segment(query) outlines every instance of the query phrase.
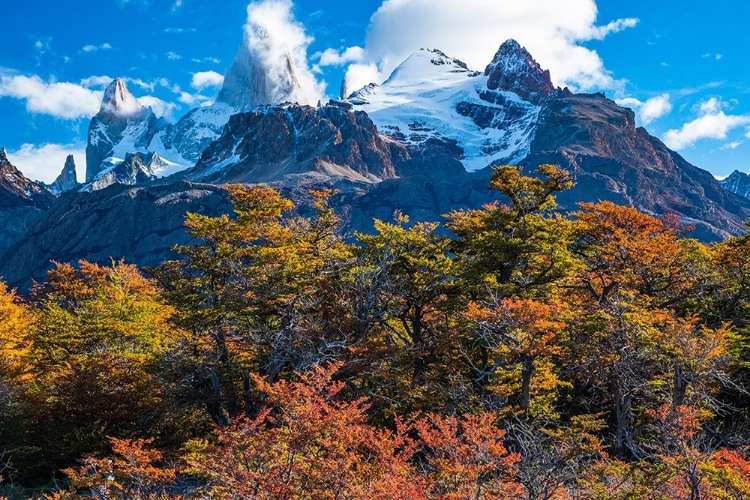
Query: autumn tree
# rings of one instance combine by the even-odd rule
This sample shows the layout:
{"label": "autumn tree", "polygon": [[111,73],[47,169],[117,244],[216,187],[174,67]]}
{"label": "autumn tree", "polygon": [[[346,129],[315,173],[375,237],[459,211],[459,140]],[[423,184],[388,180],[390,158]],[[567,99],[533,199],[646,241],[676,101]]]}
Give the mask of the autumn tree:
{"label": "autumn tree", "polygon": [[339,365],[326,368],[317,368],[300,375],[297,381],[281,381],[271,384],[258,377],[253,377],[258,389],[266,393],[268,406],[252,419],[245,418],[218,430],[218,443],[214,445],[194,444],[190,460],[193,470],[209,479],[209,494],[220,498],[289,500],[296,499],[389,499],[394,498],[423,499],[424,482],[417,474],[410,460],[415,452],[415,442],[407,435],[405,426],[399,425],[395,431],[375,428],[367,423],[367,402],[362,399],[351,401],[339,398],[345,383],[332,381],[331,377]]}
{"label": "autumn tree", "polygon": [[351,314],[363,330],[362,342],[357,345],[353,357],[366,361],[357,365],[361,373],[355,378],[361,381],[361,389],[378,398],[394,401],[389,410],[402,412],[448,405],[450,377],[456,376],[456,317],[454,312],[459,305],[458,264],[450,255],[448,238],[435,233],[435,223],[419,223],[410,225],[407,217],[401,215],[395,225],[375,220],[375,234],[357,234],[356,262],[349,272],[344,292],[348,298]]}
{"label": "autumn tree", "polygon": [[95,498],[103,500],[177,500],[184,497],[170,492],[174,488],[177,475],[176,469],[165,462],[161,453],[157,450],[150,447],[152,441],[141,439],[135,440],[110,438],[113,456],[102,458],[86,457],[80,466],[68,468],[63,471],[71,480],[70,489],[45,497],[51,500],[72,500],[78,498]]}
{"label": "autumn tree", "polygon": [[104,450],[108,445],[107,436],[156,436],[169,419],[167,386],[161,376],[163,361],[180,335],[169,322],[173,309],[165,303],[154,282],[144,277],[134,266],[121,263],[106,267],[82,261],[77,268],[66,264],[60,264],[49,272],[47,280],[34,286],[33,295],[37,304],[39,320],[29,336],[31,353],[34,360],[33,378],[29,383],[33,412],[32,436],[36,443],[47,443],[39,451],[38,467],[55,468],[68,465],[83,453]]}
{"label": "autumn tree", "polygon": [[424,466],[428,484],[428,491],[431,498],[452,499],[458,500],[468,498],[479,499],[506,498],[518,498],[521,494],[522,488],[514,479],[515,470],[514,465],[519,461],[520,455],[508,451],[503,440],[506,432],[495,425],[495,417],[491,412],[475,415],[466,415],[461,418],[452,416],[446,417],[430,414],[416,421],[414,425],[424,449],[425,461]]}
{"label": "autumn tree", "polygon": [[262,187],[228,186],[235,216],[211,217],[188,213],[186,226],[199,243],[176,248],[182,260],[167,262],[157,273],[179,311],[178,324],[193,336],[192,372],[196,399],[204,403],[213,420],[220,425],[229,425],[230,416],[255,413],[254,403],[249,400],[249,373],[261,373],[273,379],[286,371],[305,369],[340,355],[349,343],[350,330],[342,324],[331,321],[339,317],[337,284],[343,265],[350,257],[350,250],[338,234],[339,219],[328,205],[332,191],[313,192],[312,217],[291,215],[294,204],[273,189]]}
{"label": "autumn tree", "polygon": [[17,297],[14,291],[9,290],[5,284],[0,281],[0,483],[4,480],[7,485],[14,470],[13,464],[17,461],[19,466],[24,467],[23,457],[16,457],[16,452],[27,444],[23,438],[29,425],[28,385],[33,376],[33,361],[31,354],[30,332],[36,323],[36,316],[31,308]]}
{"label": "autumn tree", "polygon": [[453,245],[456,251],[467,258],[469,284],[483,292],[487,287],[502,298],[515,296],[528,297],[543,294],[546,286],[567,275],[574,264],[568,248],[573,239],[571,223],[556,211],[555,193],[568,189],[574,185],[567,170],[551,165],[542,165],[535,170],[539,177],[523,176],[521,168],[509,166],[496,167],[490,180],[489,189],[497,191],[508,199],[508,204],[494,203],[477,210],[454,211],[448,215],[447,227],[457,235],[458,239]]}
{"label": "autumn tree", "polygon": [[[572,340],[580,357],[577,362],[576,377],[581,390],[607,395],[611,403],[615,450],[620,454],[639,455],[634,434],[635,419],[634,408],[647,402],[653,381],[662,373],[662,343],[675,326],[674,311],[687,299],[700,290],[701,283],[695,280],[701,275],[694,270],[706,264],[704,248],[692,241],[680,238],[677,221],[673,219],[659,219],[642,213],[633,208],[617,206],[607,201],[596,204],[581,204],[581,210],[575,214],[576,242],[572,250],[583,265],[564,285],[569,292],[568,301],[576,312],[575,334]],[[600,411],[604,406],[595,405],[594,411]]]}

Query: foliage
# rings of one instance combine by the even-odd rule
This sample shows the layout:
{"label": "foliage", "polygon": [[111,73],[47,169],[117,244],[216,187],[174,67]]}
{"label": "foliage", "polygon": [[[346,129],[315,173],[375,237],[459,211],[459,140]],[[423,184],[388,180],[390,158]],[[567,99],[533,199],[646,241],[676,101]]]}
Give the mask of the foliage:
{"label": "foliage", "polygon": [[565,214],[556,207],[555,194],[572,186],[571,175],[556,166],[541,165],[531,177],[511,165],[494,168],[489,186],[500,199],[480,209],[451,212],[444,227],[397,214],[393,223],[376,220],[372,231],[344,238],[340,218],[329,205],[333,190],[311,192],[300,208],[270,187],[227,186],[234,213],[216,217],[188,214],[185,221],[195,243],[176,248],[178,258],[152,270],[153,280],[130,264],[59,264],[24,298],[0,285],[0,494],[16,498],[24,486],[49,498],[156,499],[201,498],[298,499],[454,499],[511,498],[540,500],[666,498],[737,499],[750,497],[750,395],[748,385],[750,333],[750,235],[707,246],[686,237],[675,216],[658,217],[606,202],[581,204],[576,212]]}

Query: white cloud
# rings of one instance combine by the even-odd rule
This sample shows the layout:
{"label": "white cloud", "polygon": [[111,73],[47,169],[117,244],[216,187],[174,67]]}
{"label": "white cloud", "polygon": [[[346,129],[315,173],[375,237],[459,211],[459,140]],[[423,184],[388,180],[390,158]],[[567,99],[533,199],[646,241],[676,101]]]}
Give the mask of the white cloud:
{"label": "white cloud", "polygon": [[750,115],[727,115],[723,110],[727,104],[716,98],[711,98],[700,103],[696,109],[699,117],[685,124],[679,129],[671,129],[665,133],[663,139],[667,146],[675,150],[679,150],[694,146],[697,141],[704,139],[710,139],[725,140],[729,132],[736,128],[750,124]]}
{"label": "white cloud", "polygon": [[95,45],[89,44],[84,46],[82,49],[85,52],[94,52],[102,50],[111,50],[112,48],[111,44],[107,43],[104,43],[100,45]]}
{"label": "white cloud", "polygon": [[362,61],[365,56],[365,52],[363,48],[356,46],[352,46],[340,52],[332,48],[330,48],[321,53],[320,52],[313,55],[313,58],[318,60],[317,64],[322,67],[327,66],[339,66],[350,63],[356,63]]}
{"label": "white cloud", "polygon": [[592,27],[592,32],[591,39],[602,40],[610,34],[619,32],[629,28],[635,27],[639,21],[637,18],[625,18],[612,21],[604,26],[596,26]]}
{"label": "white cloud", "polygon": [[199,94],[191,94],[187,92],[182,92],[178,98],[179,101],[192,107],[199,106],[204,106],[212,104],[212,99],[203,95]]}
{"label": "white cloud", "polygon": [[24,144],[17,150],[8,152],[9,160],[28,177],[33,180],[38,180],[49,184],[54,181],[63,169],[67,156],[72,154],[76,163],[77,176],[81,182],[85,167],[85,144],[70,144],[66,145],[56,144],[44,144],[38,145]]}
{"label": "white cloud", "polygon": [[172,51],[166,53],[167,58],[171,60],[179,60],[183,57],[182,56]]}
{"label": "white cloud", "polygon": [[191,84],[193,88],[199,91],[211,87],[218,87],[222,85],[224,80],[224,76],[214,71],[206,71],[202,72],[197,72],[193,74]]}
{"label": "white cloud", "polygon": [[97,87],[98,88],[102,88],[107,86],[111,83],[114,78],[106,75],[101,75],[99,76],[92,76],[81,80],[80,83],[83,86],[87,88]]}
{"label": "white cloud", "polygon": [[720,149],[723,150],[734,150],[736,149],[744,143],[744,141],[738,140],[739,141],[735,141],[722,145]]}
{"label": "white cloud", "polygon": [[13,76],[0,76],[0,97],[10,97],[25,100],[28,112],[44,114],[64,119],[75,119],[94,116],[98,111],[104,93],[99,90],[92,90],[82,85],[66,82],[46,82],[37,76],[11,75]]}
{"label": "white cloud", "polygon": [[672,111],[673,107],[670,101],[670,96],[667,92],[658,96],[652,97],[644,102],[632,97],[623,99],[616,101],[619,105],[633,109],[636,113],[639,122],[643,125],[647,125],[660,118],[668,114]]}
{"label": "white cloud", "polygon": [[370,71],[363,71],[364,67],[377,66],[378,72],[376,83],[384,80],[394,68],[419,48],[436,48],[464,61],[473,69],[482,70],[490,63],[499,46],[507,39],[513,38],[526,47],[542,66],[550,70],[555,84],[581,91],[596,89],[620,90],[624,83],[614,79],[595,50],[584,47],[579,43],[590,40],[601,39],[610,34],[636,25],[637,19],[617,19],[603,26],[596,25],[597,9],[595,0],[544,0],[505,2],[494,0],[476,0],[461,2],[454,0],[385,0],[371,18],[362,60],[357,63],[347,75],[347,90],[351,91],[369,83],[363,76],[372,76]]}
{"label": "white cloud", "polygon": [[[28,112],[48,115],[60,119],[70,119],[89,118],[95,115],[100,109],[103,96],[103,90],[114,79],[106,75],[94,76],[83,79],[78,83],[64,82],[44,82],[39,76],[7,75],[0,75],[0,97],[10,97],[26,101],[26,108]],[[171,121],[177,105],[149,95],[136,98],[145,106],[151,107],[155,114]],[[165,78],[159,78],[150,83],[137,78],[125,78],[125,81],[142,89],[152,91],[157,87],[164,87],[176,93],[180,92],[179,86],[173,85]]]}
{"label": "white cloud", "polygon": [[173,121],[174,118],[173,113],[177,106],[173,103],[169,103],[163,100],[153,96],[144,96],[136,98],[143,106],[150,107],[156,116],[160,118],[164,118],[169,121]]}
{"label": "white cloud", "polygon": [[[307,58],[307,48],[314,39],[306,34],[304,26],[294,17],[292,0],[263,0],[250,3],[247,8],[247,21],[245,25],[245,38],[243,43],[252,56],[258,60],[266,71],[267,76],[274,88],[272,93],[280,96],[278,103],[287,98],[301,102],[307,101],[314,104],[325,95],[325,83],[317,80],[309,66]],[[300,96],[289,96],[287,87],[290,61],[295,70],[295,75],[304,95]]]}

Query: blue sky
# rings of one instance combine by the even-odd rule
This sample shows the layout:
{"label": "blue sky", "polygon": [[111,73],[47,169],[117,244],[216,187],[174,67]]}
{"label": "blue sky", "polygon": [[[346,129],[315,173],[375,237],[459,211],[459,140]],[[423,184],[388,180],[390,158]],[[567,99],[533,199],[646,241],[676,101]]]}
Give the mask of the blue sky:
{"label": "blue sky", "polygon": [[[637,111],[639,122],[695,164],[718,175],[750,170],[750,85],[748,62],[750,5],[730,0],[712,0],[710,9],[700,1],[528,0],[360,0],[356,2],[267,0],[285,5],[311,38],[305,50],[317,78],[327,84],[327,97],[337,97],[345,73],[354,85],[384,77],[408,53],[423,46],[439,48],[481,70],[504,38],[515,37],[552,71],[556,83],[587,91],[599,90]],[[101,0],[97,2],[44,0],[33,2],[14,2],[4,6],[0,42],[0,143],[8,149],[14,162],[31,177],[49,181],[61,170],[65,153],[74,153],[81,172],[84,167],[83,151],[88,122],[107,77],[125,76],[132,92],[174,120],[198,104],[210,102],[242,39],[248,0]]]}

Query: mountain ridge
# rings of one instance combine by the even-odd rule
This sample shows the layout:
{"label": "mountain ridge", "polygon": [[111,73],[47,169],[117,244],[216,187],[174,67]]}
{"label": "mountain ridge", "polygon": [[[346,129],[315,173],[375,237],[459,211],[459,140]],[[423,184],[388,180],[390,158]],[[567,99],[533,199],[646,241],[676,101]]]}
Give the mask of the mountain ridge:
{"label": "mountain ridge", "polygon": [[[119,225],[139,229],[115,230],[116,240],[110,241],[110,257],[142,264],[167,256],[179,233],[183,239],[182,216],[195,206],[206,211],[227,209],[219,185],[230,182],[267,183],[303,205],[310,189],[335,188],[334,206],[354,230],[371,231],[373,218],[392,221],[396,212],[407,214],[412,221],[438,221],[450,210],[476,208],[499,199],[486,189],[493,166],[509,163],[525,167],[528,173],[540,163],[556,163],[570,171],[578,185],[558,196],[559,203],[567,211],[575,210],[578,202],[607,200],[633,206],[652,215],[676,215],[684,224],[695,227],[695,236],[705,241],[717,241],[746,230],[742,224],[750,215],[750,201],[723,189],[710,173],[692,165],[636,124],[634,112],[599,94],[574,94],[567,89],[551,88],[551,78],[521,46],[511,40],[502,45],[484,73],[472,69],[436,49],[416,51],[381,84],[373,84],[320,108],[286,103],[239,112],[227,107],[227,125],[218,126],[225,116],[211,116],[217,127],[205,136],[207,144],[194,164],[162,179],[143,168],[147,151],[135,151],[109,167],[124,174],[117,182],[142,186],[107,186],[94,193],[67,193],[59,206],[87,206],[87,226],[65,217],[68,212],[58,207],[50,211],[0,259],[0,272],[12,273],[14,285],[22,285],[48,267],[47,262],[21,262],[19,255],[28,255],[37,260],[56,255],[99,258],[106,254],[102,232]],[[148,250],[127,250],[141,244],[133,238],[161,233],[163,241],[151,237]],[[199,125],[185,123],[184,140],[203,133]],[[189,186],[212,186],[209,204]],[[172,126],[153,136],[163,138],[178,128]],[[163,203],[163,199],[180,199],[180,204]],[[70,251],[69,241],[77,241],[75,251]],[[110,203],[108,195],[117,196],[118,203]],[[91,234],[81,236],[82,227]]]}

